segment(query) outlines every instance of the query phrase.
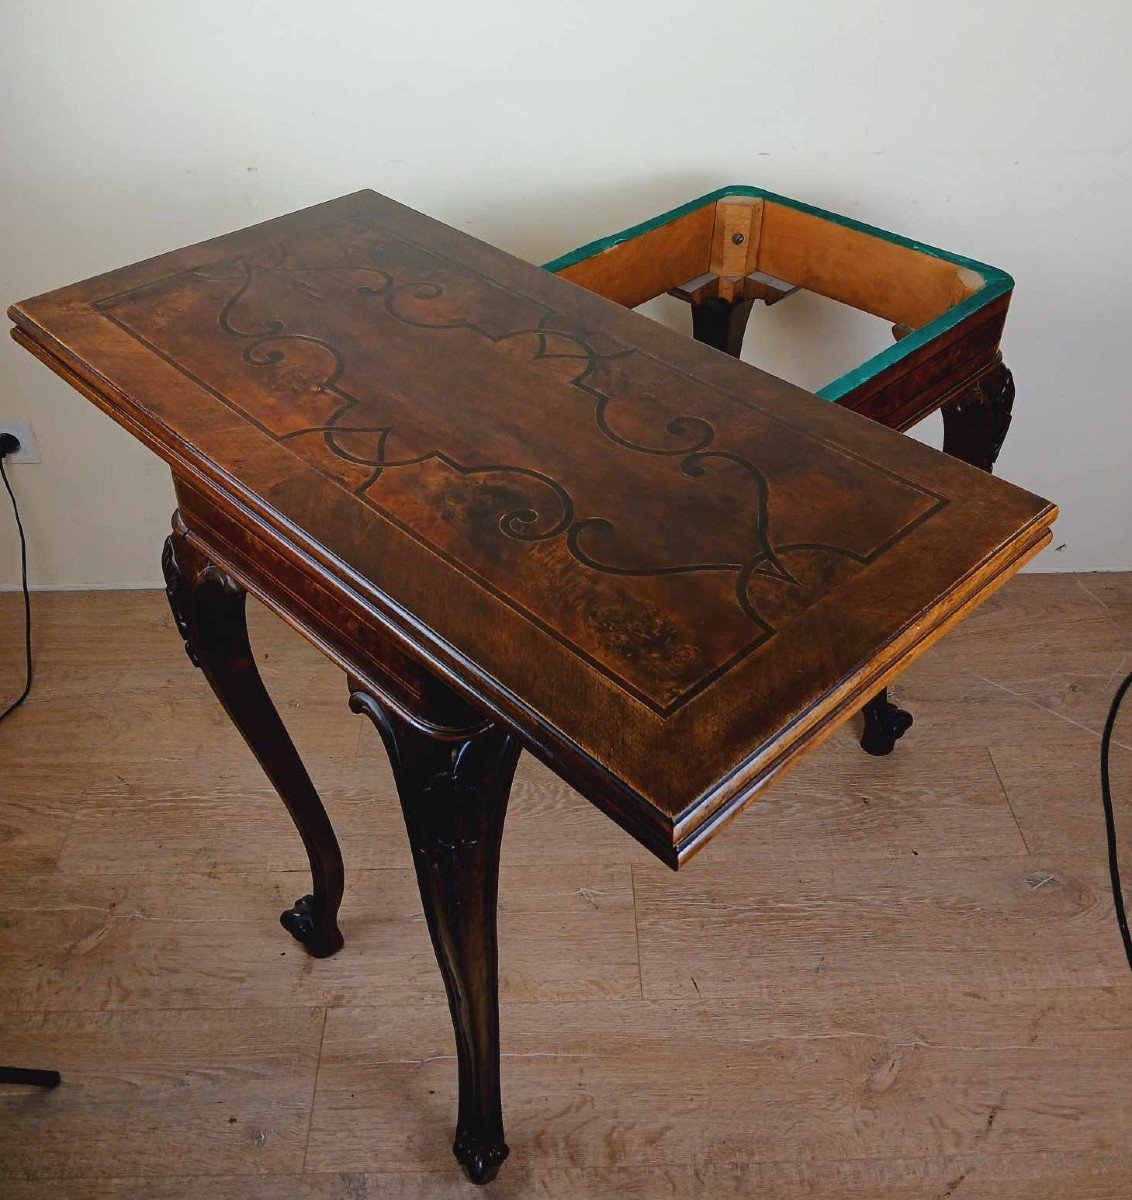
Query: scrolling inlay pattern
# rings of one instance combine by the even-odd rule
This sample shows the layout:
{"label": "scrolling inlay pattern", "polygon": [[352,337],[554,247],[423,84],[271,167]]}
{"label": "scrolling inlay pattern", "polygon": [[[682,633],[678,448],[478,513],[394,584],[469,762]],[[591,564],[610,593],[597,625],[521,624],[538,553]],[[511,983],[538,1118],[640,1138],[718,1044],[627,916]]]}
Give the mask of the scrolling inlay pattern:
{"label": "scrolling inlay pattern", "polygon": [[[669,714],[769,639],[783,623],[822,600],[947,503],[941,496],[814,437],[803,438],[747,399],[739,399],[448,258],[441,257],[359,215],[228,260],[204,264],[96,303],[97,309],[256,426],[545,629],[657,713]],[[431,368],[446,356],[458,356],[467,382],[467,395],[453,395],[445,374]],[[807,482],[834,479],[837,508],[816,509]],[[791,468],[776,478],[764,464],[788,460]]]}

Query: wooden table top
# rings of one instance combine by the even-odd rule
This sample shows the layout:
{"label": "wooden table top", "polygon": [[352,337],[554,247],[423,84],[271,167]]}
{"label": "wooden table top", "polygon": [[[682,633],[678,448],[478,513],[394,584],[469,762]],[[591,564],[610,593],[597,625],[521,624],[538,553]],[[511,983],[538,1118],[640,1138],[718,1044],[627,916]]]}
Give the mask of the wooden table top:
{"label": "wooden table top", "polygon": [[377,194],[364,191],[23,302],[10,309],[16,336],[189,478],[204,479],[279,540],[322,562],[341,588],[363,598],[403,652],[438,667],[466,695],[517,730],[525,744],[673,866],[682,861],[782,768],[805,751],[1048,541],[1053,505],[746,365]]}

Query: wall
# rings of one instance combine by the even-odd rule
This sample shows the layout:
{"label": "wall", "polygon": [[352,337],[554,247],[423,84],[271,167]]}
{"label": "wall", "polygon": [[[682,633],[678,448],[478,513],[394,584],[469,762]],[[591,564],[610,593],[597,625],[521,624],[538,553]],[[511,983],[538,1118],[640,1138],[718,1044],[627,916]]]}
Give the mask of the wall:
{"label": "wall", "polygon": [[[1061,502],[1063,515],[1039,569],[1132,568],[1132,428],[1127,409],[1129,217],[1132,8],[1115,2],[818,2],[537,4],[278,0],[269,3],[0,2],[0,164],[0,297],[13,300],[367,185],[537,262],[727,182],[753,182],[1006,267],[1018,281],[1004,348],[1019,382],[1015,421],[999,473]],[[44,463],[10,468],[30,532],[32,580],[42,587],[156,584],[159,550],[173,502],[165,468],[6,338],[0,349],[0,419],[31,419]],[[815,388],[888,341],[887,329],[812,297],[798,297],[752,319],[747,354],[772,370]],[[15,537],[0,514],[0,586],[16,582]],[[687,319],[660,303],[662,319]]]}

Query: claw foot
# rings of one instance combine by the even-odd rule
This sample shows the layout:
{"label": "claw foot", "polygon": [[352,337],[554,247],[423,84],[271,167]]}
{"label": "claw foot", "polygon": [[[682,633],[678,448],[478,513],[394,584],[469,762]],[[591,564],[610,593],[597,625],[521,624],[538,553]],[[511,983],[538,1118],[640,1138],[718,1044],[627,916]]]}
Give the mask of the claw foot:
{"label": "claw foot", "polygon": [[896,743],[914,723],[911,714],[889,701],[885,692],[866,703],[863,710],[864,728],[860,744],[869,755],[882,756],[891,753]]}
{"label": "claw foot", "polygon": [[502,1164],[509,1154],[509,1148],[504,1141],[495,1142],[485,1141],[471,1135],[458,1133],[453,1146],[453,1153],[464,1169],[466,1175],[472,1183],[480,1185],[486,1184],[495,1179]]}
{"label": "claw foot", "polygon": [[320,958],[332,955],[344,945],[344,939],[336,925],[326,928],[321,928],[316,924],[314,896],[308,895],[299,899],[292,908],[285,911],[280,915],[280,924],[314,957]]}

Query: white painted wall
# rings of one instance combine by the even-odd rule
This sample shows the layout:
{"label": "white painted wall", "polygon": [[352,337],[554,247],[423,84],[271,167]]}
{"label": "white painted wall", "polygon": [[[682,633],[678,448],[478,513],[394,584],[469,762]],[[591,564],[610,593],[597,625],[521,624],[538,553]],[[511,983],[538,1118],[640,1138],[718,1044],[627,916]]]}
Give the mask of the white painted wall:
{"label": "white painted wall", "polygon": [[[1117,0],[948,0],[948,4],[849,0],[570,3],[452,2],[166,0],[0,0],[0,296],[7,302],[368,185],[537,262],[727,182],[753,182],[1003,266],[1018,278],[1005,344],[1020,394],[999,473],[1060,502],[1063,514],[1041,568],[1132,568],[1132,428],[1129,387],[1132,239],[1130,162],[1132,7]],[[44,463],[10,468],[27,519],[34,582],[44,586],[153,585],[173,497],[164,467],[6,338],[0,349],[0,419],[32,420]],[[887,329],[811,297],[798,297],[752,320],[747,356],[814,388],[887,342]],[[15,536],[0,512],[0,584],[16,581]]]}

